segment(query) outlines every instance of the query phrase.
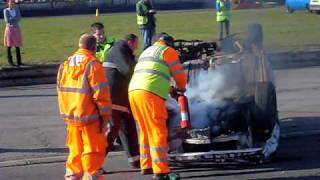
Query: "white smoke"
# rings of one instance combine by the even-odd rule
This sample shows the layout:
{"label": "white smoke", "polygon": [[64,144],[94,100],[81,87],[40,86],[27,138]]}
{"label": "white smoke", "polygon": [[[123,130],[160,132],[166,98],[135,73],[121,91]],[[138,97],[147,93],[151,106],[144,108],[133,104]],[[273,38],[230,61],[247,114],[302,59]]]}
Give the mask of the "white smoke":
{"label": "white smoke", "polygon": [[[191,124],[192,128],[204,128],[208,126],[211,122],[217,118],[219,112],[217,107],[223,106],[224,102],[222,98],[218,96],[224,88],[225,81],[225,77],[221,69],[216,69],[212,70],[201,70],[198,74],[194,74],[190,80],[187,87],[186,95],[189,101],[189,108],[191,119]],[[180,119],[179,108],[177,103],[174,99],[170,98],[167,101],[167,106],[171,111],[176,113],[171,114],[169,125],[171,127],[179,127]]]}
{"label": "white smoke", "polygon": [[223,105],[223,100],[218,96],[219,92],[223,89],[225,81],[225,77],[223,73],[218,69],[213,70],[204,71],[204,70],[200,71],[198,75],[193,80],[198,83],[190,83],[193,85],[188,86],[186,94],[189,99],[189,106],[191,117],[191,124],[193,128],[203,128],[208,127],[212,120],[216,120],[219,112],[216,107]]}
{"label": "white smoke", "polygon": [[191,80],[197,82],[195,83],[189,83],[193,85],[188,85],[186,94],[190,101],[193,102],[199,101],[203,101],[209,104],[215,104],[218,99],[217,93],[223,89],[225,80],[223,73],[218,69],[214,69],[216,70],[211,70],[205,71],[207,70],[201,70],[197,76]]}

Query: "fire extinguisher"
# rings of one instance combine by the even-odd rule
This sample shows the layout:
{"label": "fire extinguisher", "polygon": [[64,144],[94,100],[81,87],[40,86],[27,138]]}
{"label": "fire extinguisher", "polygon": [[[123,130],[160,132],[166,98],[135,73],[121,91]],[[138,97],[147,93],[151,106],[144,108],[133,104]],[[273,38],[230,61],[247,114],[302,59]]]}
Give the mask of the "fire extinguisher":
{"label": "fire extinguisher", "polygon": [[191,126],[191,122],[189,110],[188,104],[188,100],[186,96],[185,96],[183,92],[178,92],[178,98],[177,98],[180,109],[181,116],[180,127],[183,129],[192,127]]}

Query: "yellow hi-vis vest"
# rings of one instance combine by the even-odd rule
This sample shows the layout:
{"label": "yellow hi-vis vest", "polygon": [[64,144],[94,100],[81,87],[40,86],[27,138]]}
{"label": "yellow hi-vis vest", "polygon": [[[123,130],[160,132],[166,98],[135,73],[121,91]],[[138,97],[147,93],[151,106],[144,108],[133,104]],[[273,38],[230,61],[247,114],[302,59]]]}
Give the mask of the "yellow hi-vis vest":
{"label": "yellow hi-vis vest", "polygon": [[163,57],[164,52],[169,48],[168,46],[159,44],[160,43],[155,43],[154,45],[148,48],[143,52],[139,58],[138,62],[135,67],[134,73],[129,85],[129,91],[140,90],[145,90],[153,93],[165,99],[167,99],[169,91],[171,78],[170,70]]}
{"label": "yellow hi-vis vest", "polygon": [[107,36],[105,41],[101,43],[97,43],[96,57],[103,63],[106,59],[108,55],[110,50],[111,50],[111,48],[115,42],[115,39],[113,37]]}
{"label": "yellow hi-vis vest", "polygon": [[[140,25],[144,25],[148,23],[148,17],[146,16],[142,16],[138,14],[137,15],[137,24]],[[141,7],[142,6],[144,13],[145,14],[147,14],[148,10],[147,6],[143,3],[140,3]]]}
{"label": "yellow hi-vis vest", "polygon": [[230,20],[231,16],[230,10],[227,10],[226,7],[225,2],[220,1],[222,0],[217,0],[217,2],[215,2],[220,4],[221,11],[217,11],[216,15],[217,13],[216,18],[217,22],[221,22],[226,20]]}

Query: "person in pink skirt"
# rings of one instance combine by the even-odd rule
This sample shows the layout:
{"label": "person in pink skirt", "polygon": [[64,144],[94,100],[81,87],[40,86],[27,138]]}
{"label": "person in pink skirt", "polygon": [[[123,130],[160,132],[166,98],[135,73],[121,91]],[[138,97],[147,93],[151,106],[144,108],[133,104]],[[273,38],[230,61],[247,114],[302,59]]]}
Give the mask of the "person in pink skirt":
{"label": "person in pink skirt", "polygon": [[4,34],[4,45],[7,49],[7,56],[8,62],[11,66],[15,66],[14,62],[13,64],[13,59],[11,51],[11,47],[15,47],[16,49],[17,66],[23,65],[21,61],[21,57],[20,48],[22,45],[22,38],[20,28],[18,22],[19,22],[21,17],[19,8],[17,7],[16,6],[14,1],[12,0],[8,0],[8,7],[3,10],[4,15],[4,19],[6,23],[6,26]]}

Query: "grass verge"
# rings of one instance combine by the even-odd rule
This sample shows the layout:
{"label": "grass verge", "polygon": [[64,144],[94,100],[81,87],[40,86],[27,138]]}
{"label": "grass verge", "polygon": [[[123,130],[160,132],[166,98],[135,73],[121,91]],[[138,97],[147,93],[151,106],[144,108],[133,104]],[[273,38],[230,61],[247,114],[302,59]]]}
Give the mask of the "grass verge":
{"label": "grass verge", "polygon": [[[134,33],[139,34],[136,24],[136,17],[134,13],[109,14],[95,17],[93,11],[92,15],[32,18],[23,18],[20,24],[23,35],[22,57],[24,62],[28,64],[54,63],[61,62],[75,50],[77,49],[79,35],[85,32],[89,32],[89,28],[90,24],[96,21],[100,21],[105,24],[107,33],[119,40],[126,33]],[[243,27],[250,23],[261,23],[264,29],[264,38],[267,51],[280,51],[310,49],[316,49],[320,48],[319,35],[320,24],[318,15],[303,12],[299,12],[291,14],[286,13],[284,7],[279,8],[244,10],[233,11],[231,23],[231,33],[240,32]],[[215,10],[207,10],[181,11],[165,11],[157,13],[157,32],[164,31],[173,35],[177,38],[190,39],[198,39],[215,40],[218,36],[218,25],[215,19]],[[6,51],[3,46],[0,50],[0,65],[6,65]],[[0,28],[4,30],[5,25],[3,20],[0,26]],[[0,34],[0,39],[3,39],[3,34]]]}

